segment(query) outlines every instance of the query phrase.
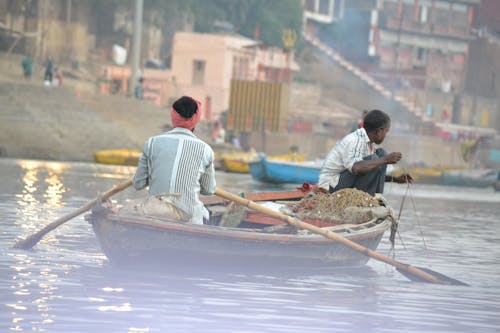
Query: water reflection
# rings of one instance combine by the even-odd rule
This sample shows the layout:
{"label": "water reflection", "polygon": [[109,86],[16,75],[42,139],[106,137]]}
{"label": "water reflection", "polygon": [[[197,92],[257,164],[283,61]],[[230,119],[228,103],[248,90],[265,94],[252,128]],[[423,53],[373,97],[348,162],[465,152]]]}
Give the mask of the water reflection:
{"label": "water reflection", "polygon": [[[43,327],[54,322],[55,316],[51,311],[50,301],[57,297],[55,294],[58,288],[59,275],[50,268],[33,261],[35,257],[39,261],[42,257],[36,257],[22,253],[15,253],[11,256],[12,262],[10,268],[12,273],[11,280],[16,282],[11,284],[12,296],[17,302],[5,304],[13,310],[10,330],[19,331],[28,330],[33,327],[40,331],[46,330]],[[66,164],[53,162],[31,161],[18,161],[18,165],[23,173],[21,178],[23,186],[20,192],[16,194],[17,203],[15,224],[23,229],[25,234],[32,234],[56,218],[59,209],[64,206],[63,195],[66,191],[62,175],[70,167]],[[22,314],[33,308],[38,314],[35,319],[27,321]],[[49,234],[45,241],[54,242],[56,237]],[[43,198],[44,202],[39,201]]]}
{"label": "water reflection", "polygon": [[[41,218],[44,212],[48,215],[53,215],[54,210],[63,206],[62,195],[67,191],[62,180],[62,173],[69,167],[62,163],[34,161],[20,160],[19,165],[24,173],[22,180],[24,187],[20,193],[16,194],[18,206],[17,212],[20,219],[18,222],[26,231],[32,231],[38,227],[40,223],[45,221]],[[36,193],[44,187],[40,180],[45,172],[46,175],[44,181],[47,186],[42,196],[45,200],[46,207],[41,206],[38,198],[41,197]],[[36,223],[24,223],[28,221]]]}
{"label": "water reflection", "polygon": [[17,199],[17,213],[21,219],[19,223],[23,229],[29,231],[33,230],[36,226],[22,222],[25,221],[33,220],[37,217],[39,209],[39,202],[35,195],[37,189],[37,185],[39,169],[38,170],[39,163],[30,161],[24,161],[19,164],[24,169],[24,173],[22,180],[24,187],[21,193],[16,194]]}

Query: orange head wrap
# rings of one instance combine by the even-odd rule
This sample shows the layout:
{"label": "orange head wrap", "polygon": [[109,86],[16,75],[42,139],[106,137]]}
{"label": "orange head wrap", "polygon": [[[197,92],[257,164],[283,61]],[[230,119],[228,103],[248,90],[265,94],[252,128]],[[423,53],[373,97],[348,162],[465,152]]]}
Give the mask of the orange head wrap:
{"label": "orange head wrap", "polygon": [[180,127],[185,128],[189,130],[193,130],[196,126],[200,119],[201,115],[201,102],[197,101],[198,100],[192,99],[196,101],[197,105],[197,109],[195,113],[189,118],[185,118],[183,117],[172,107],[170,111],[171,120],[174,127]]}

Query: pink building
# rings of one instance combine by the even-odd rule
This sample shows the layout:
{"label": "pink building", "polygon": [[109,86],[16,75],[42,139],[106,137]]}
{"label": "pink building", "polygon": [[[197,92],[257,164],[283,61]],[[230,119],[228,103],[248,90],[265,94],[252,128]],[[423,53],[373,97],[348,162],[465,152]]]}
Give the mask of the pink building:
{"label": "pink building", "polygon": [[221,112],[227,110],[229,105],[230,85],[233,79],[249,81],[285,82],[291,81],[291,71],[299,69],[293,60],[293,56],[282,49],[263,46],[257,41],[236,34],[210,34],[186,32],[180,32],[175,34],[172,54],[171,83],[170,93],[173,98],[183,95],[190,95],[202,101],[205,105],[204,119],[210,121],[218,119]]}

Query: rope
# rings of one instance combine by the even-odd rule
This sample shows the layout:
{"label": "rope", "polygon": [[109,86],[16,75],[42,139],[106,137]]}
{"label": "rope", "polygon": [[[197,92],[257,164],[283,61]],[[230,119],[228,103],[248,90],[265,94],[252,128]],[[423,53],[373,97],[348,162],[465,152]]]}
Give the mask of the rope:
{"label": "rope", "polygon": [[398,216],[394,224],[395,225],[394,229],[391,225],[391,234],[389,239],[390,239],[392,246],[392,248],[394,248],[395,242],[395,236],[396,232],[399,238],[404,249],[406,250],[406,247],[404,242],[399,232],[398,227],[406,198],[408,194],[409,190],[409,183],[407,183],[407,187],[404,195],[402,199],[399,211]]}
{"label": "rope", "polygon": [[419,230],[424,246],[425,249],[427,249],[427,247],[425,239],[420,221],[419,215],[417,210],[416,205],[414,198],[412,189],[411,188],[409,183],[408,182],[408,187],[410,190],[410,198],[412,202],[414,210],[417,220],[417,224],[419,228]]}

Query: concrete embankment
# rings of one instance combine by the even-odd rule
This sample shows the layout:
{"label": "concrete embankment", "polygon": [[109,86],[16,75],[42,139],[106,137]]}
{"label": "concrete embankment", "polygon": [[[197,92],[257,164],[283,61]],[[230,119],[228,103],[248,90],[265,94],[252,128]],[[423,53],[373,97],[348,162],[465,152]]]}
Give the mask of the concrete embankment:
{"label": "concrete embankment", "polygon": [[[49,88],[33,83],[11,82],[0,82],[0,153],[2,157],[37,159],[75,161],[92,161],[94,152],[99,150],[124,148],[141,149],[147,137],[160,133],[165,125],[170,124],[167,109],[156,107],[146,102],[120,96],[101,96],[90,92],[82,93],[70,87]],[[406,164],[424,162],[429,165],[459,166],[463,164],[457,144],[442,141],[434,138],[394,133],[390,133],[384,146],[388,151],[403,151]],[[299,147],[299,151],[311,159],[324,157],[334,143],[338,136],[310,133],[268,133],[264,136],[260,133],[253,133],[249,143],[259,151],[264,147],[269,154],[279,154],[287,152],[290,146],[295,145]],[[201,123],[197,128],[197,133],[203,140],[210,140],[209,124]]]}

